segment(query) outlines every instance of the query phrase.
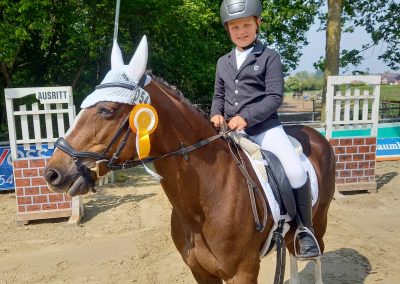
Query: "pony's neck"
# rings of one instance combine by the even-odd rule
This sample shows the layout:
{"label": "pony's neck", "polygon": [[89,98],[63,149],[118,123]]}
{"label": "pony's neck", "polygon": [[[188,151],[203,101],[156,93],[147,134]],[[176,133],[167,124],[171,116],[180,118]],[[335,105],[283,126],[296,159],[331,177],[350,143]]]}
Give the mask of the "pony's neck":
{"label": "pony's neck", "polygon": [[177,150],[182,145],[189,146],[201,140],[212,136],[216,134],[216,131],[209,121],[201,111],[195,107],[175,89],[161,82],[154,82],[154,87],[159,90],[152,97],[152,104],[157,110],[159,114],[159,128],[157,131],[157,139],[160,139],[161,152],[165,153]]}
{"label": "pony's neck", "polygon": [[[173,207],[181,212],[192,221],[199,218],[198,212],[202,211],[202,204],[208,204],[211,197],[210,190],[214,188],[212,179],[213,175],[213,168],[216,162],[217,155],[227,156],[226,145],[222,140],[219,139],[207,145],[190,152],[187,160],[182,156],[170,157],[153,162],[156,170],[163,178],[161,183]],[[159,125],[153,137],[152,146],[157,147],[157,155],[161,155],[175,151],[181,148],[183,144],[186,147],[210,137],[218,133],[206,117],[186,100],[175,93],[171,89],[156,82],[151,87],[148,91],[153,91],[152,104],[157,110],[159,117]],[[224,159],[225,165],[230,164],[229,159]]]}

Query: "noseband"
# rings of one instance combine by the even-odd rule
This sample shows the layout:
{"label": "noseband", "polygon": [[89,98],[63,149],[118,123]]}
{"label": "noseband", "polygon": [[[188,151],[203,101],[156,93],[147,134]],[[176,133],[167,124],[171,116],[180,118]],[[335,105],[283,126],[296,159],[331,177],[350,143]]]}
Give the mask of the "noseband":
{"label": "noseband", "polygon": [[[116,165],[115,162],[118,158],[121,152],[124,148],[131,133],[128,121],[129,115],[127,117],[114,135],[111,141],[107,146],[105,150],[101,153],[93,152],[82,152],[76,151],[62,136],[56,141],[55,146],[61,150],[72,158],[77,168],[78,172],[84,179],[86,183],[92,191],[94,191],[95,181],[91,172],[95,172],[97,178],[104,177],[109,170],[123,169],[125,168],[124,164],[120,165]],[[117,141],[125,130],[126,128],[126,132],[121,143],[118,145],[116,150],[110,159],[107,158],[107,154],[111,148]],[[82,159],[90,159],[95,160],[96,164],[94,168],[93,167],[89,169],[83,162]],[[105,168],[106,168],[105,172],[100,170]],[[139,161],[135,164],[138,165]]]}

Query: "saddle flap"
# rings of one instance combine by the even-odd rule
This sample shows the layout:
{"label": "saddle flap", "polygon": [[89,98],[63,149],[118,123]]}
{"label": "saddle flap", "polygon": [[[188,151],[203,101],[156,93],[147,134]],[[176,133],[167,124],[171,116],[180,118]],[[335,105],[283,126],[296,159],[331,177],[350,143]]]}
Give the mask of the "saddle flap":
{"label": "saddle flap", "polygon": [[[286,211],[287,214],[293,218],[296,213],[296,208],[291,186],[284,170],[278,158],[271,152],[264,150],[257,144],[250,140],[251,138],[245,134],[236,132],[231,132],[229,134],[233,141],[246,152],[248,153],[250,159],[253,159],[252,164],[265,181],[268,182],[275,198],[279,205],[282,214]],[[298,140],[290,136],[288,136],[294,147],[296,148],[296,152],[300,155],[302,154],[302,147]]]}

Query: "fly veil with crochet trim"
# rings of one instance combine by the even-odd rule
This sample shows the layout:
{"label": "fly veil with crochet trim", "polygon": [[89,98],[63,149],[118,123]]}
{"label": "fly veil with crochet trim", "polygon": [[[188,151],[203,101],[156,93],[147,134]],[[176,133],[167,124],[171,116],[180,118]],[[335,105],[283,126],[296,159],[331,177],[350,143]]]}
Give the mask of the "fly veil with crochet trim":
{"label": "fly veil with crochet trim", "polygon": [[[104,86],[108,84],[113,85],[105,88],[98,88],[84,99],[81,105],[81,109],[93,106],[101,101],[108,101],[122,103],[132,105],[140,103],[150,103],[150,98],[146,92],[142,92],[142,90],[138,85],[145,72],[147,63],[148,53],[147,37],[144,35],[136,51],[128,65],[124,65],[121,49],[116,41],[114,40],[111,57],[111,69],[107,74],[99,86]],[[146,75],[145,84],[146,85],[151,81],[150,77]]]}

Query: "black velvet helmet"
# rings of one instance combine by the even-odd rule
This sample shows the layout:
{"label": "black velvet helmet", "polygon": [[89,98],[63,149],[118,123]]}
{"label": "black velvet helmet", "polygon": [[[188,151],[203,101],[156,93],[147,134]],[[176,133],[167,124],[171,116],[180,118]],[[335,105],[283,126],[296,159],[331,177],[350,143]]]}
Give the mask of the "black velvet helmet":
{"label": "black velvet helmet", "polygon": [[260,0],[223,0],[220,10],[220,15],[223,26],[229,21],[236,19],[252,16],[259,18],[261,17],[262,9],[262,5]]}

